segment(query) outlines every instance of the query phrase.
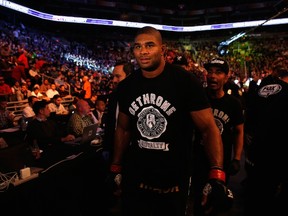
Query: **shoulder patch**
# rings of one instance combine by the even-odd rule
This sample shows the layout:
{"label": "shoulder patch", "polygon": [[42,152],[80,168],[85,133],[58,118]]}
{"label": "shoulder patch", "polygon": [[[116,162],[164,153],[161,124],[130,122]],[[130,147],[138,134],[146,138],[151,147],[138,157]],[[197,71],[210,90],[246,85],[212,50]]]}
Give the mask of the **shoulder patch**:
{"label": "shoulder patch", "polygon": [[260,97],[264,97],[266,98],[271,95],[274,95],[280,92],[282,88],[283,87],[279,84],[269,84],[271,85],[266,85],[262,87],[258,90],[258,94]]}

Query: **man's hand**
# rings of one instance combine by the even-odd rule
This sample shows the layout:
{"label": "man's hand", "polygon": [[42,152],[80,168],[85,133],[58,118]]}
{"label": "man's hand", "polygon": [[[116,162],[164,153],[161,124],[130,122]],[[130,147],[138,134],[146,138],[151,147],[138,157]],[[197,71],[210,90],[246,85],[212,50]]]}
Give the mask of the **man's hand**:
{"label": "man's hand", "polygon": [[71,141],[75,140],[75,136],[71,134],[69,134],[65,137],[61,138],[61,141],[64,142]]}
{"label": "man's hand", "polygon": [[113,164],[110,167],[110,172],[106,180],[106,182],[109,188],[113,194],[114,195],[116,196],[120,196],[121,192],[121,186],[122,176],[121,171],[122,173],[122,169],[121,165],[117,165]]}
{"label": "man's hand", "polygon": [[233,199],[234,199],[232,191],[226,187],[225,182],[225,174],[223,170],[217,168],[215,169],[211,169],[209,174],[209,178],[203,190],[202,202],[201,203],[203,207],[206,214],[210,214],[213,213],[226,211],[230,209],[232,207],[233,203]]}

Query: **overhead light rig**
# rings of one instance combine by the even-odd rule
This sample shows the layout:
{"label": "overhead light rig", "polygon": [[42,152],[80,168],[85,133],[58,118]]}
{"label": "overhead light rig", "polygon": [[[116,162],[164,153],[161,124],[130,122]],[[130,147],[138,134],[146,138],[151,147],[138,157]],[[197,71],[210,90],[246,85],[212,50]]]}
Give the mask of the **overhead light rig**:
{"label": "overhead light rig", "polygon": [[220,42],[217,48],[218,52],[218,53],[220,56],[224,56],[224,55],[228,54],[228,49],[230,44],[240,38],[249,33],[262,26],[269,21],[283,14],[288,11],[288,8],[285,8],[273,16],[266,20],[262,23],[257,26],[251,28],[246,31],[241,32],[224,41]]}

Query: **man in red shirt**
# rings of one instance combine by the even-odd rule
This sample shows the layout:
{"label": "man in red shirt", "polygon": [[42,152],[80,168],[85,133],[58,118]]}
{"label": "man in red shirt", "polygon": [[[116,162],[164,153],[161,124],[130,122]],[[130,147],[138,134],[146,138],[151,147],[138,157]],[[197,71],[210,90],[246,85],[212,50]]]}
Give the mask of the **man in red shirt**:
{"label": "man in red shirt", "polygon": [[12,68],[12,72],[11,76],[14,81],[19,81],[17,82],[22,83],[22,80],[26,80],[25,68],[23,63],[19,63],[18,65],[14,66],[13,70]]}
{"label": "man in red shirt", "polygon": [[11,88],[7,83],[6,85],[5,80],[3,76],[0,76],[0,96],[4,96],[9,102],[9,98],[12,94],[12,90]]}

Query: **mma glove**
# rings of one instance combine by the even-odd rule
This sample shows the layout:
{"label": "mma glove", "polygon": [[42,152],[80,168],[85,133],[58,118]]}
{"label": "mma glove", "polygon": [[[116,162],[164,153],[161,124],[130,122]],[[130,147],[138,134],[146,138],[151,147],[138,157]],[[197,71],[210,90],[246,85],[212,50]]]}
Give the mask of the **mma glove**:
{"label": "mma glove", "polygon": [[121,188],[122,174],[121,175],[122,170],[122,166],[121,165],[117,165],[113,164],[110,167],[110,171],[106,180],[107,186],[108,184],[109,189],[115,196],[119,196],[121,192]]}
{"label": "mma glove", "polygon": [[234,159],[232,160],[231,160],[228,170],[228,174],[233,176],[234,175],[235,175],[240,171],[241,167],[240,160]]}
{"label": "mma glove", "polygon": [[209,173],[209,177],[207,182],[202,192],[203,192],[202,201],[202,205],[204,209],[205,212],[209,214],[213,212],[214,213],[223,212],[228,210],[232,207],[233,203],[233,199],[234,199],[232,191],[225,186],[225,172],[220,168],[212,168]]}

